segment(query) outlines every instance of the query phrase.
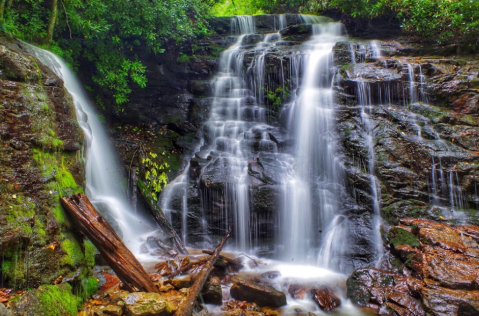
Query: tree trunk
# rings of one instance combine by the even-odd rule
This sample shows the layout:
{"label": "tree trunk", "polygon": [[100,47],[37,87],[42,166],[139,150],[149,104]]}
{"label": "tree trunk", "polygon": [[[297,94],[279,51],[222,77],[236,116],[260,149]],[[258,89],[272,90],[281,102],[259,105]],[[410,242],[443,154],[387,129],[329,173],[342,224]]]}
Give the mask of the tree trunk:
{"label": "tree trunk", "polygon": [[192,286],[189,290],[189,293],[182,301],[174,315],[175,316],[191,316],[193,311],[194,305],[209,275],[213,269],[216,261],[226,241],[231,233],[231,227],[223,238],[201,270],[198,274]]}
{"label": "tree trunk", "polygon": [[89,238],[109,264],[129,291],[160,292],[150,279],[148,275],[135,257],[123,243],[111,226],[95,208],[86,196],[82,194],[75,194],[68,198],[61,198],[61,203],[71,216],[81,232]]}
{"label": "tree trunk", "polygon": [[49,44],[52,41],[55,23],[56,23],[57,12],[57,8],[58,0],[52,0],[52,6],[50,19],[48,27],[47,34],[45,40],[45,44]]}
{"label": "tree trunk", "polygon": [[0,22],[2,22],[4,18],[5,7],[6,1],[7,0],[0,0]]}

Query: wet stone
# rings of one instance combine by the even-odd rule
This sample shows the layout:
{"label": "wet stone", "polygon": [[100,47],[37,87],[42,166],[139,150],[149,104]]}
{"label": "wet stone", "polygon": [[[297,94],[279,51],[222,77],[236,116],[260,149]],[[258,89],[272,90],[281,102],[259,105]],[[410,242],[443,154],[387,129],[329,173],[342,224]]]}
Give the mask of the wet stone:
{"label": "wet stone", "polygon": [[222,303],[222,299],[223,295],[221,285],[220,279],[217,277],[211,277],[205,284],[202,290],[201,295],[203,299],[203,300],[206,304],[210,304],[221,305]]}
{"label": "wet stone", "polygon": [[238,300],[243,300],[249,302],[254,302],[260,306],[279,307],[286,305],[286,297],[284,293],[277,290],[269,286],[265,285],[257,284],[250,281],[240,279],[235,282],[231,288],[230,293],[232,297]]}
{"label": "wet stone", "polygon": [[154,293],[150,293],[138,292],[127,295],[124,299],[126,312],[126,316],[165,316],[172,315],[174,312],[173,308],[160,294]]}
{"label": "wet stone", "polygon": [[312,289],[311,292],[313,299],[322,310],[326,311],[330,311],[340,306],[341,302],[340,298],[334,293],[332,289],[328,288],[322,288],[320,289]]}

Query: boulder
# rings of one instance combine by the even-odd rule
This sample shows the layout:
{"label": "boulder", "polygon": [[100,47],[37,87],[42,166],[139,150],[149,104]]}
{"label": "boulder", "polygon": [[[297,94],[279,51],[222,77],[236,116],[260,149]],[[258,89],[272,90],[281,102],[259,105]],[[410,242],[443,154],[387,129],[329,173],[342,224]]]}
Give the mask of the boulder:
{"label": "boulder", "polygon": [[[423,282],[414,278],[372,268],[363,268],[355,271],[347,280],[347,294],[353,303],[362,306],[372,307],[378,310],[392,310],[398,315],[427,315],[418,299],[420,291],[424,286]],[[388,315],[394,315],[391,311]],[[413,314],[408,314],[409,310]]]}
{"label": "boulder", "polygon": [[424,288],[421,294],[424,305],[427,312],[432,315],[439,316],[455,315],[462,316],[468,316],[479,315],[479,291],[474,291],[454,290],[443,288]]}
{"label": "boulder", "polygon": [[249,302],[254,302],[260,306],[279,307],[286,305],[286,297],[284,293],[275,289],[270,286],[254,283],[250,281],[241,279],[237,279],[231,288],[230,293],[232,297],[238,300],[243,300]]}
{"label": "boulder", "polygon": [[136,292],[129,294],[124,297],[125,307],[125,312],[127,316],[165,316],[172,315],[175,311],[175,307],[168,302],[166,300],[164,297],[157,293]]}
{"label": "boulder", "polygon": [[221,284],[220,279],[217,277],[211,277],[205,284],[201,292],[201,295],[205,303],[210,304],[221,305],[223,296]]}
{"label": "boulder", "polygon": [[295,299],[304,299],[307,292],[307,288],[303,285],[299,284],[291,284],[288,288],[288,293]]}
{"label": "boulder", "polygon": [[451,315],[477,315],[479,310],[478,296],[479,292],[479,227],[469,225],[456,227],[443,223],[420,219],[399,219],[399,225],[390,228],[387,238],[392,250],[392,261],[397,273],[369,268],[356,270],[348,279],[347,283],[348,291],[348,296],[355,304],[377,308],[380,313],[389,315],[393,312],[398,315],[425,315],[425,313],[436,316]]}
{"label": "boulder", "polygon": [[340,306],[341,302],[340,298],[334,293],[332,289],[328,288],[323,288],[319,289],[313,289],[311,290],[311,294],[313,299],[322,310],[326,311],[330,311]]}
{"label": "boulder", "polygon": [[7,316],[12,316],[14,315],[12,311],[6,307],[5,306],[3,303],[0,303],[0,315]]}

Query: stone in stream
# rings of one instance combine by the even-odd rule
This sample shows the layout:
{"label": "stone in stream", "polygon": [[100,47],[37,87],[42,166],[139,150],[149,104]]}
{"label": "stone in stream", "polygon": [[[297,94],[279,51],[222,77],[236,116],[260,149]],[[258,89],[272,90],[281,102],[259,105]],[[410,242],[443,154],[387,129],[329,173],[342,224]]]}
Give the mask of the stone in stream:
{"label": "stone in stream", "polygon": [[123,306],[119,305],[108,305],[101,309],[101,312],[104,314],[114,316],[122,316],[124,311],[123,310]]}
{"label": "stone in stream", "polygon": [[124,298],[126,314],[128,316],[165,316],[172,315],[175,311],[175,307],[167,301],[164,297],[157,293],[152,293],[139,292],[126,295]]}
{"label": "stone in stream", "polygon": [[328,288],[323,288],[319,289],[313,289],[311,290],[311,294],[313,299],[322,310],[326,311],[330,311],[340,306],[341,302],[340,298],[334,293],[332,289]]}
{"label": "stone in stream", "polygon": [[257,303],[259,306],[280,307],[286,304],[286,297],[284,293],[275,289],[272,287],[265,285],[253,283],[253,282],[241,279],[236,279],[235,282],[231,288],[230,293],[232,297],[238,300],[244,300],[244,301]]}
{"label": "stone in stream", "polygon": [[300,284],[291,284],[288,288],[288,293],[295,299],[304,299],[305,296],[307,291],[306,287]]}
{"label": "stone in stream", "polygon": [[203,287],[201,294],[203,300],[206,304],[210,304],[221,305],[222,303],[222,299],[223,295],[221,285],[220,279],[217,277],[211,277],[205,284]]}

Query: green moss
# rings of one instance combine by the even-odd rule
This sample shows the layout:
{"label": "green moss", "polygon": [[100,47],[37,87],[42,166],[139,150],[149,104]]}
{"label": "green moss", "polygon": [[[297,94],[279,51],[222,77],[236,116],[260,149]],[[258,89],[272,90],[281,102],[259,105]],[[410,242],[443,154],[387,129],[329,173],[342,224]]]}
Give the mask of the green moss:
{"label": "green moss", "polygon": [[172,154],[169,158],[168,162],[172,170],[179,170],[181,163],[181,156],[178,154]]}
{"label": "green moss", "polygon": [[99,280],[94,277],[91,276],[86,278],[82,279],[81,283],[82,291],[80,295],[83,299],[85,299],[94,294],[98,291],[98,281]]}
{"label": "green moss", "polygon": [[81,248],[79,243],[72,237],[67,237],[61,242],[61,246],[64,251],[66,252],[66,256],[65,256],[61,259],[61,263],[70,265],[70,266],[74,267],[81,264],[84,259],[84,255]]}
{"label": "green moss", "polygon": [[57,207],[52,208],[52,213],[55,218],[60,225],[62,225],[65,221],[65,214],[63,209],[60,203],[59,203],[55,206]]}
{"label": "green moss", "polygon": [[66,167],[65,156],[58,152],[49,153],[51,152],[46,152],[36,147],[33,151],[33,157],[41,171],[42,177],[52,180],[49,184],[52,191],[59,194],[60,196],[69,195],[69,194],[83,192],[82,188],[78,186],[73,176]]}
{"label": "green moss", "polygon": [[398,227],[394,227],[389,230],[388,235],[388,239],[389,241],[395,248],[401,245],[408,245],[412,247],[416,247],[420,245],[420,243],[416,236],[410,232],[402,228]]}
{"label": "green moss", "polygon": [[97,250],[96,248],[91,241],[87,240],[85,240],[84,243],[85,255],[85,259],[87,266],[91,268],[94,266],[95,262],[95,256],[97,252]]}
{"label": "green moss", "polygon": [[78,297],[72,294],[71,290],[71,286],[67,284],[63,284],[59,286],[53,285],[48,285],[40,287],[35,295],[38,297],[40,304],[38,311],[37,310],[38,315],[49,316],[72,315],[76,315],[78,312],[78,308],[82,300]]}

